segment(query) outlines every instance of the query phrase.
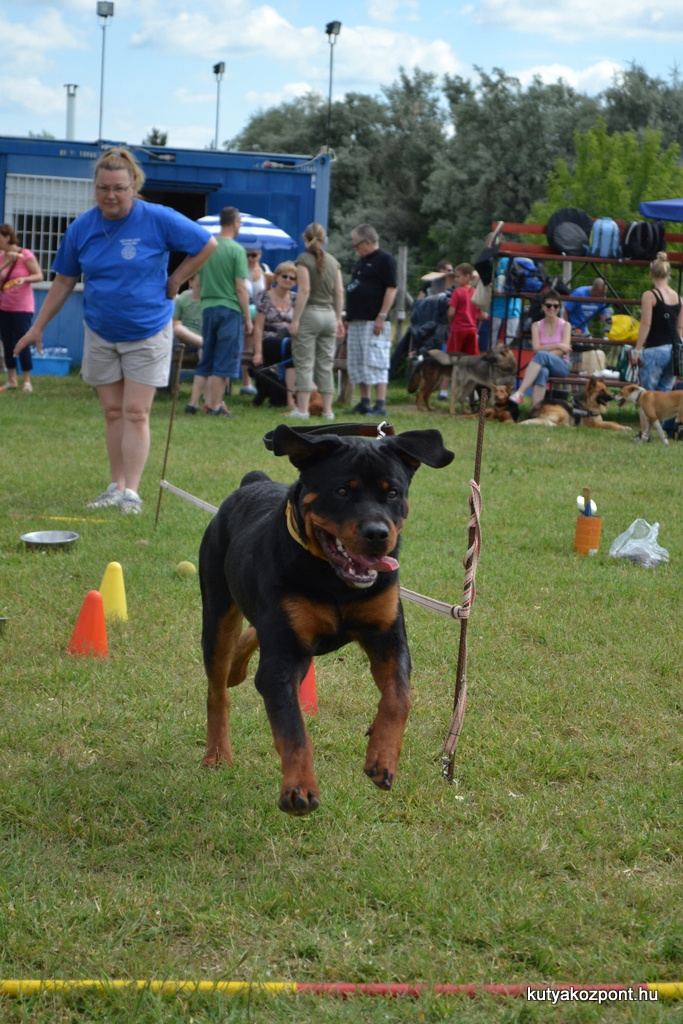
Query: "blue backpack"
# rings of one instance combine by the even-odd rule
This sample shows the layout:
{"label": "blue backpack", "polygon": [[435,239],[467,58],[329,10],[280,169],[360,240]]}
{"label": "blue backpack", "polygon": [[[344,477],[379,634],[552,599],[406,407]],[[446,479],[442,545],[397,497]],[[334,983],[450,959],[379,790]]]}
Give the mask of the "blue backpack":
{"label": "blue backpack", "polygon": [[547,279],[543,262],[524,257],[514,257],[509,260],[504,288],[507,293],[531,293],[540,291],[545,286]]}
{"label": "blue backpack", "polygon": [[618,224],[612,219],[608,217],[595,219],[590,235],[589,243],[585,254],[599,258],[621,258],[620,231]]}

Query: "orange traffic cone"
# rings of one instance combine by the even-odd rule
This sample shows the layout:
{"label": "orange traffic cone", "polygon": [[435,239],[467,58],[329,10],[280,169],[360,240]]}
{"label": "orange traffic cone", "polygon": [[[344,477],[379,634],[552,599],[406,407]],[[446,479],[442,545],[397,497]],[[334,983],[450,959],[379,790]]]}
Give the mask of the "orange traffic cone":
{"label": "orange traffic cone", "polygon": [[68,646],[69,653],[82,656],[108,657],[107,637],[102,598],[98,591],[92,590],[86,595]]}
{"label": "orange traffic cone", "polygon": [[300,686],[299,697],[300,706],[302,711],[310,715],[317,715],[318,709],[316,687],[316,680],[313,660],[311,660],[309,667]]}

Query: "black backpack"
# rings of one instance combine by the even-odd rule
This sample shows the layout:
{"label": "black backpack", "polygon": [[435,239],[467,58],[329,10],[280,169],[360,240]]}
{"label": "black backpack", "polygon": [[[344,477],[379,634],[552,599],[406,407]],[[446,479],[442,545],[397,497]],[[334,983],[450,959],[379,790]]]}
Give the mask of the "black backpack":
{"label": "black backpack", "polygon": [[546,228],[546,235],[548,244],[553,251],[559,254],[571,256],[584,256],[588,245],[593,224],[593,218],[581,209],[570,207],[565,207],[553,213],[549,219]]}
{"label": "black backpack", "polygon": [[664,224],[659,221],[634,221],[627,224],[622,250],[624,258],[637,260],[650,261],[656,258],[657,253],[665,249]]}

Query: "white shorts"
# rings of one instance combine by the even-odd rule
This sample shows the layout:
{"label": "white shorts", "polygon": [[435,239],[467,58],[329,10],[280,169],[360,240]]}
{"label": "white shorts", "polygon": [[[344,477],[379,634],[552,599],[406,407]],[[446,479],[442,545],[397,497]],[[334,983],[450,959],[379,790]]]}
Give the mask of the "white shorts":
{"label": "white shorts", "polygon": [[115,342],[107,341],[86,325],[81,375],[84,381],[93,386],[109,385],[124,379],[137,383],[157,387],[164,387],[168,384],[173,343],[172,319],[167,325],[151,337],[135,341]]}
{"label": "white shorts", "polygon": [[388,382],[391,350],[391,326],[389,321],[384,322],[384,331],[378,335],[374,334],[374,321],[351,321],[348,328],[347,343],[347,374],[353,384],[361,384],[374,385]]}

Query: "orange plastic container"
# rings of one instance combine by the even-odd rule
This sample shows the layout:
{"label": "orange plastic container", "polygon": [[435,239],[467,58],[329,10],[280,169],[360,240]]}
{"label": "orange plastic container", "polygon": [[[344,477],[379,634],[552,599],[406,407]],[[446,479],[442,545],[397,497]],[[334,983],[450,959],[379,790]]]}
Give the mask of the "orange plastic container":
{"label": "orange plastic container", "polygon": [[579,515],[577,519],[574,544],[574,552],[583,555],[587,555],[596,554],[599,548],[602,524],[602,518],[591,516]]}

